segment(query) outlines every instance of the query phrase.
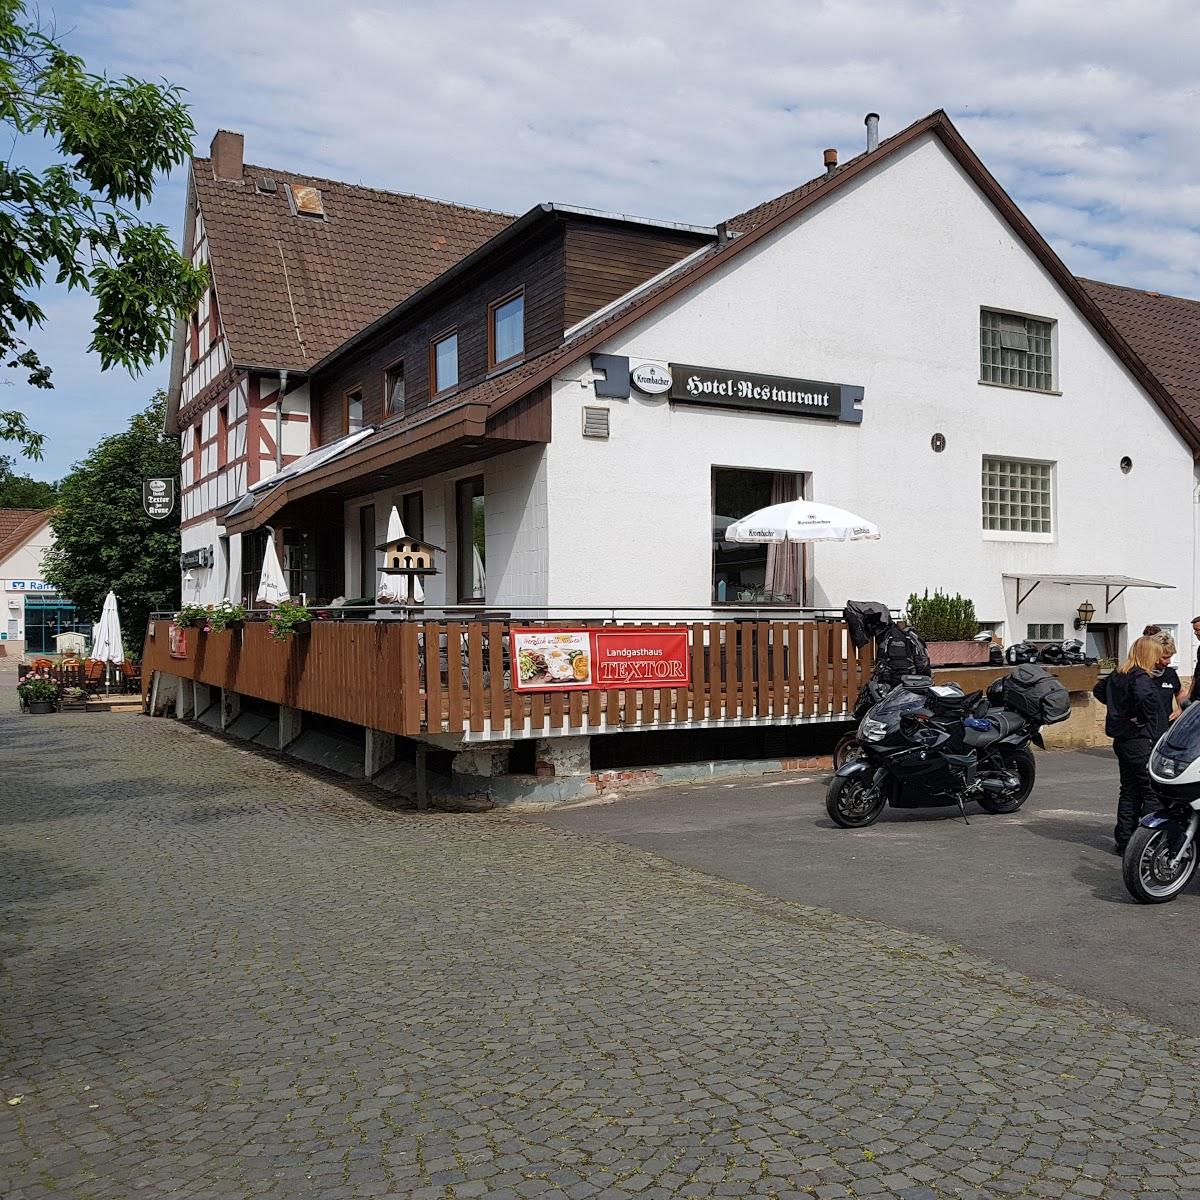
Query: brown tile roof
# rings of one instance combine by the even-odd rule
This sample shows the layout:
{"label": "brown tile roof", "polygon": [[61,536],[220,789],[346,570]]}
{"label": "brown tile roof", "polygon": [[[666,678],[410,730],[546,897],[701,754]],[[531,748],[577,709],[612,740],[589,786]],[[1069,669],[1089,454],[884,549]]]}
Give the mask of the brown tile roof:
{"label": "brown tile roof", "polygon": [[[197,158],[192,163],[192,178],[209,241],[211,269],[226,334],[235,364],[304,370],[511,223],[512,215],[249,165],[244,167],[242,181],[215,180],[209,159]],[[292,182],[319,187],[326,218],[294,216],[287,195]],[[258,192],[256,180],[266,175],[276,182],[274,194]]]}
{"label": "brown tile roof", "polygon": [[1081,278],[1080,283],[1138,355],[1167,389],[1194,424],[1200,429],[1200,301]]}
{"label": "brown tile roof", "polygon": [[0,564],[18,550],[48,519],[53,510],[49,508],[43,509],[0,509]]}

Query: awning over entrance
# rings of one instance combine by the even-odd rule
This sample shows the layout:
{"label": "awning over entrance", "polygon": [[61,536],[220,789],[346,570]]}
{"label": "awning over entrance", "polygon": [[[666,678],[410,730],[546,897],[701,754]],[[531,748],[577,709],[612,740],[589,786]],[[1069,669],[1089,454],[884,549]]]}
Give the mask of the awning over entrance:
{"label": "awning over entrance", "polygon": [[1016,581],[1016,612],[1020,613],[1021,605],[1041,583],[1065,586],[1092,586],[1105,588],[1105,613],[1109,610],[1111,604],[1128,588],[1173,589],[1175,585],[1145,580],[1122,575],[1021,574],[1003,573],[1003,579]]}

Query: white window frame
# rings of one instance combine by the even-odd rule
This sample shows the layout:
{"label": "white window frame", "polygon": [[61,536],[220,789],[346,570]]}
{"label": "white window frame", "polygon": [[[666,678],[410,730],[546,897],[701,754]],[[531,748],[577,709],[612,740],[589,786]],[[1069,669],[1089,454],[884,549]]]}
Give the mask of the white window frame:
{"label": "white window frame", "polygon": [[[988,306],[981,306],[979,313],[979,385],[997,387],[1040,394],[1061,394],[1058,389],[1059,370],[1058,321],[1045,316]],[[987,316],[1015,319],[1026,323],[1033,321],[1049,326],[1049,381],[1047,386],[1037,386],[985,377],[984,348],[985,320]],[[994,367],[995,370],[1022,370],[1014,367]]]}
{"label": "white window frame", "polygon": [[[1026,636],[1024,640],[1028,643],[1034,645],[1059,645],[1067,638],[1066,622],[1028,622],[1026,626]],[[1058,635],[1040,636],[1035,636],[1033,632],[1035,629],[1046,630],[1058,630]]]}
{"label": "white window frame", "polygon": [[[980,459],[980,490],[979,494],[982,535],[984,540],[1041,543],[1051,543],[1056,541],[1058,524],[1057,507],[1057,464],[1051,461],[994,453],[985,453]],[[1050,531],[1040,531],[987,528],[983,506],[987,501],[984,495],[983,471],[988,460],[1013,464],[1026,463],[1049,469],[1049,491]]]}

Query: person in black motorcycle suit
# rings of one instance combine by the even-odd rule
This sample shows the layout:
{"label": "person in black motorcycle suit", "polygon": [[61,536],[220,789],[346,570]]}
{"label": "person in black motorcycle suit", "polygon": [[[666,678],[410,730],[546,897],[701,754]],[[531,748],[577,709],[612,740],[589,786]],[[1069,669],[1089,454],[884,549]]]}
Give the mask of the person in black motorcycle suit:
{"label": "person in black motorcycle suit", "polygon": [[1113,740],[1113,748],[1119,764],[1120,785],[1114,838],[1116,854],[1122,854],[1146,807],[1154,807],[1148,764],[1153,745],[1169,723],[1168,711],[1160,700],[1153,676],[1162,658],[1163,644],[1158,637],[1144,635],[1134,642],[1124,663],[1113,673],[1097,682],[1092,694],[1107,708],[1105,731]]}

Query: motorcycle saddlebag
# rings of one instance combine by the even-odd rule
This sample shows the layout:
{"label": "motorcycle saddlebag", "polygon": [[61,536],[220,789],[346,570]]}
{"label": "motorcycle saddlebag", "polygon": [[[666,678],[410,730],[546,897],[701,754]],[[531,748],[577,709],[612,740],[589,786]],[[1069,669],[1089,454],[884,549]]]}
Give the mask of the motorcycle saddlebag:
{"label": "motorcycle saddlebag", "polygon": [[1003,706],[1039,724],[1054,724],[1067,720],[1070,715],[1070,697],[1063,685],[1043,667],[1035,664],[1023,664],[1010,673],[1003,681]]}

